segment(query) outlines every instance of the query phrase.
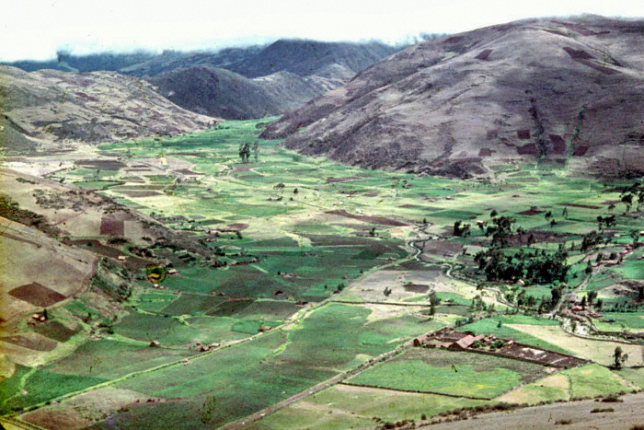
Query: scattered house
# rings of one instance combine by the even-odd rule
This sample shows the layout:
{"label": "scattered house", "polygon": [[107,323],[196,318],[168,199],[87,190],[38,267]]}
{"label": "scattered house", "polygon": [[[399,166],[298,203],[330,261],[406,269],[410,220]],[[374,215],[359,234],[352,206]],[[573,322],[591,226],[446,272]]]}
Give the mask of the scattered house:
{"label": "scattered house", "polygon": [[177,275],[178,273],[176,269],[171,269],[167,271],[167,274],[170,275]]}
{"label": "scattered house", "polygon": [[44,322],[48,319],[42,314],[33,314],[32,317],[35,321],[42,322]]}
{"label": "scattered house", "polygon": [[452,299],[451,298],[447,298],[442,301],[445,303],[451,303],[452,301]]}
{"label": "scattered house", "polygon": [[572,307],[572,311],[575,312],[580,312],[584,310],[581,305],[575,305]]}
{"label": "scattered house", "polygon": [[128,258],[124,255],[120,255],[116,258],[120,261],[124,261]]}
{"label": "scattered house", "polygon": [[303,306],[308,304],[308,301],[306,301],[298,300],[295,304],[298,306]]}
{"label": "scattered house", "polygon": [[524,281],[521,279],[520,278],[517,282],[517,285],[524,287],[526,285],[525,281]]}
{"label": "scattered house", "polygon": [[483,338],[483,342],[486,343],[491,343],[495,341],[496,339],[497,338],[493,335],[489,335],[489,336]]}
{"label": "scattered house", "polygon": [[466,335],[457,341],[451,344],[447,349],[466,349],[470,347],[475,341],[480,341],[486,336],[482,335],[474,336],[470,335]]}
{"label": "scattered house", "polygon": [[149,346],[152,347],[160,347],[160,342],[157,340],[155,340],[151,342]]}
{"label": "scattered house", "polygon": [[188,358],[184,358],[181,362],[185,364],[188,364],[189,363],[189,359]]}

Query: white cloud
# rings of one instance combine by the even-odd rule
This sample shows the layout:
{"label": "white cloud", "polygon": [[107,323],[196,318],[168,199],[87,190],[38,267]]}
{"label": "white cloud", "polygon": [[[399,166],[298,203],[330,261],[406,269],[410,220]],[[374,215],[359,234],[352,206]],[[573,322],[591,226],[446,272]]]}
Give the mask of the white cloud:
{"label": "white cloud", "polygon": [[544,0],[540,1],[472,0],[400,0],[396,2],[380,0],[209,0],[154,1],[120,0],[20,0],[4,4],[0,18],[0,59],[51,58],[58,48],[67,48],[77,53],[111,50],[125,51],[140,48],[157,50],[166,49],[200,49],[271,40],[281,37],[295,37],[325,40],[364,40],[374,38],[393,43],[421,32],[452,33],[523,18],[591,13],[609,16],[644,17],[644,2],[640,0],[622,1]]}

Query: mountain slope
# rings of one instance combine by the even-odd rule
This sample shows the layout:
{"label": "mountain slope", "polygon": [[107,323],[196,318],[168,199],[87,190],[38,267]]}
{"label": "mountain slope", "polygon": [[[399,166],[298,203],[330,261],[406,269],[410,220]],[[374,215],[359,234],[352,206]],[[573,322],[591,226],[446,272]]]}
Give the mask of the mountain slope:
{"label": "mountain slope", "polygon": [[587,17],[571,21],[531,20],[490,27],[421,43],[391,56],[362,72],[347,84],[309,103],[269,126],[262,136],[272,138],[288,138],[286,146],[307,154],[324,155],[343,162],[374,168],[389,168],[462,176],[486,173],[488,166],[502,162],[546,160],[565,162],[585,171],[603,174],[642,174],[644,170],[644,110],[641,105],[644,94],[644,22],[614,20],[597,17]]}
{"label": "mountain slope", "polygon": [[185,108],[198,113],[230,119],[244,119],[275,115],[280,112],[281,104],[277,99],[265,91],[261,84],[230,71],[216,68],[200,66],[176,70],[148,78],[151,83],[158,89],[159,93],[175,103]]}
{"label": "mountain slope", "polygon": [[250,46],[241,48],[228,48],[213,52],[184,52],[168,51],[144,61],[124,67],[118,71],[122,73],[134,76],[153,76],[179,69],[200,66],[222,68],[227,68],[228,66],[253,57],[263,49],[258,46]]}
{"label": "mountain slope", "polygon": [[338,79],[319,77],[303,77],[287,72],[278,72],[268,76],[251,79],[227,70],[210,67],[197,66],[172,71],[148,78],[161,95],[184,108],[201,114],[229,119],[247,119],[278,115],[290,109],[295,108],[316,97],[342,84]]}
{"label": "mountain slope", "polygon": [[308,40],[291,40],[283,39],[275,42],[263,49],[255,56],[231,65],[227,68],[248,77],[266,76],[279,71],[286,71],[302,76],[316,75],[320,71],[333,66],[356,73],[368,67],[377,61],[396,52],[396,48],[378,42],[362,43],[336,42],[323,42]]}
{"label": "mountain slope", "polygon": [[5,99],[1,120],[6,131],[3,146],[23,148],[30,143],[18,140],[25,139],[37,146],[37,142],[78,141],[94,143],[138,138],[175,135],[207,128],[215,124],[215,119],[190,112],[175,105],[152,90],[149,83],[113,72],[96,72],[79,74],[45,70],[28,73],[13,67],[0,66],[0,85]]}

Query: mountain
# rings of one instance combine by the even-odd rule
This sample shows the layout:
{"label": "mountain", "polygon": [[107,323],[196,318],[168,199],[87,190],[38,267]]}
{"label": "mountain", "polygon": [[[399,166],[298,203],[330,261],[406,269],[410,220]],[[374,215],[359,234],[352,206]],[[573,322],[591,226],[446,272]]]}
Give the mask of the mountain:
{"label": "mountain", "polygon": [[250,79],[228,70],[210,67],[197,66],[175,70],[147,78],[159,93],[178,105],[197,113],[228,119],[247,119],[278,115],[286,111],[297,107],[327,91],[342,84],[338,79],[319,77],[303,77],[287,72],[278,72],[268,76]]}
{"label": "mountain", "polygon": [[577,171],[608,176],[644,173],[644,67],[644,21],[608,19],[594,15],[572,19],[527,20],[489,27],[420,43],[395,54],[362,71],[348,83],[286,115],[266,129],[262,136],[266,138],[287,138],[285,145],[306,154],[326,156],[342,162],[372,168],[386,168],[464,177],[490,173],[493,164],[543,161],[568,164]]}
{"label": "mountain", "polygon": [[1,86],[3,106],[0,122],[4,130],[2,146],[12,149],[30,148],[53,142],[63,143],[68,141],[96,143],[150,137],[175,135],[208,128],[216,124],[215,119],[190,112],[172,103],[155,92],[147,82],[113,72],[71,73],[49,70],[44,70],[28,73],[16,68],[0,66]]}
{"label": "mountain", "polygon": [[118,70],[122,73],[134,76],[144,77],[145,76],[154,76],[179,69],[200,66],[208,67],[225,68],[233,64],[252,58],[263,49],[259,45],[239,48],[227,48],[212,52],[188,52],[166,51],[160,55],[156,55],[149,59]]}
{"label": "mountain", "polygon": [[399,49],[378,42],[362,43],[330,43],[305,40],[279,40],[267,46],[252,46],[240,48],[228,48],[212,52],[190,52],[166,51],[159,55],[147,53],[119,54],[104,53],[85,56],[77,56],[59,53],[57,60],[41,62],[26,61],[9,64],[31,71],[46,68],[69,72],[107,70],[144,78],[149,81],[165,96],[175,103],[194,112],[230,119],[248,119],[281,114],[345,83],[362,70]]}
{"label": "mountain", "polygon": [[252,57],[231,65],[226,68],[248,77],[266,76],[279,71],[286,71],[302,76],[316,75],[318,72],[338,65],[345,74],[348,69],[352,75],[370,66],[379,60],[396,52],[397,48],[377,42],[361,43],[339,42],[322,42],[310,40],[302,40],[282,39],[271,44]]}
{"label": "mountain", "polygon": [[114,71],[147,61],[158,56],[155,54],[145,52],[123,53],[125,54],[111,53],[100,53],[80,56],[58,51],[56,59],[43,61],[29,60],[18,61],[5,64],[10,66],[19,68],[25,71],[30,72],[45,69],[58,70],[68,72]]}

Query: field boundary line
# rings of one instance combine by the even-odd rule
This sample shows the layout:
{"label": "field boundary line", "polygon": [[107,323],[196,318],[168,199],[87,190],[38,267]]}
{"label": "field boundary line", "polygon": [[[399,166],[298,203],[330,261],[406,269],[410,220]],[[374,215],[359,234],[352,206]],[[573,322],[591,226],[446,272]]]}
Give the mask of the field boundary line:
{"label": "field boundary line", "polygon": [[[474,400],[479,400],[490,401],[494,400],[497,396],[491,398],[485,397],[479,397],[463,395],[458,395],[426,390],[416,390],[396,388],[386,387],[373,385],[363,384],[358,384],[347,382],[342,381],[337,384],[355,387],[372,388],[391,391],[408,393],[417,394],[426,394],[437,395],[455,398],[462,398]],[[505,392],[500,394],[501,395],[505,394]]]}

